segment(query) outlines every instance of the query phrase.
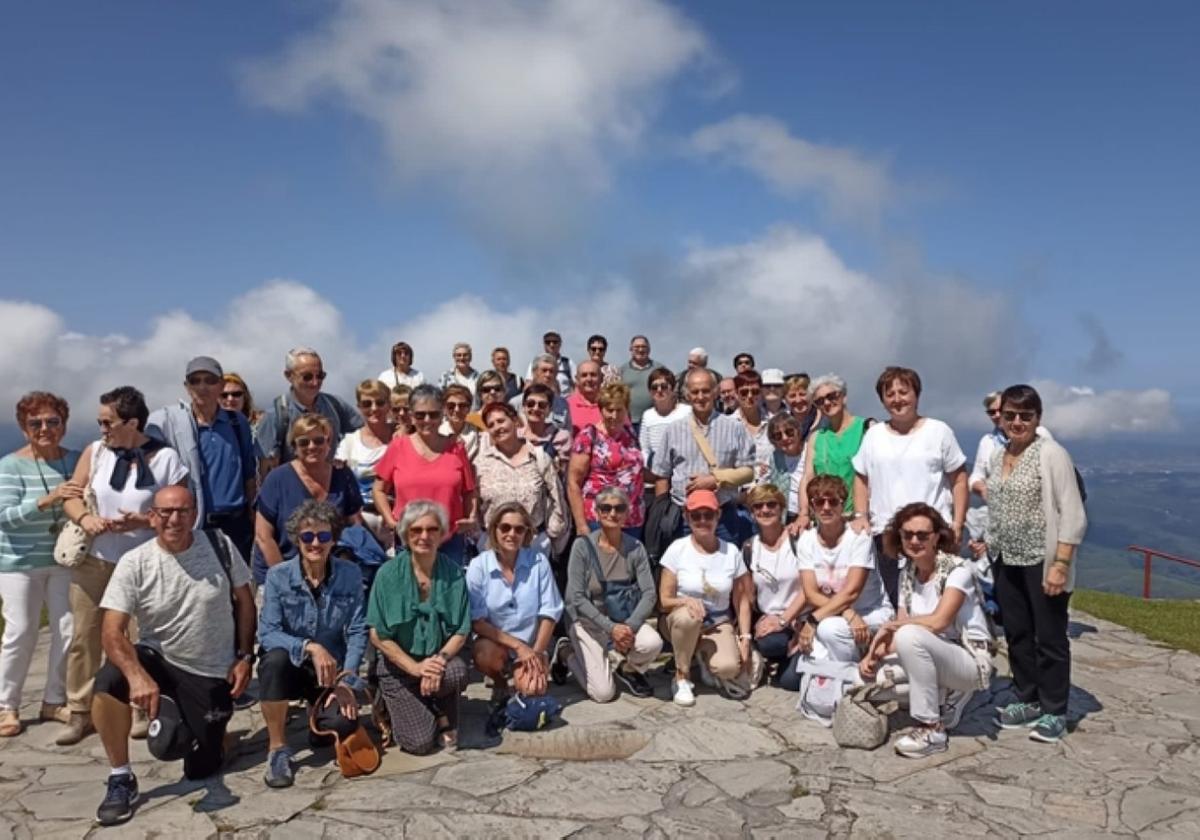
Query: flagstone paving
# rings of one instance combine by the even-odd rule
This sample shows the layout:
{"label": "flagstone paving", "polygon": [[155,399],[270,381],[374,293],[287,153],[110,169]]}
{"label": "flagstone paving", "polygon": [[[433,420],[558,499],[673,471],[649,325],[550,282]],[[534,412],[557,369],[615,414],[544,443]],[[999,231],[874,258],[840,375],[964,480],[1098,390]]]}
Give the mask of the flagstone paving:
{"label": "flagstone paving", "polygon": [[[554,689],[566,704],[563,725],[545,733],[509,733],[500,747],[480,749],[486,692],[477,682],[468,692],[459,752],[417,758],[391,749],[375,776],[344,781],[322,753],[311,754],[298,720],[291,731],[300,764],[294,788],[270,791],[262,784],[265,738],[257,708],[237,713],[231,728],[242,735],[223,780],[202,785],[181,782],[180,764],[157,764],[139,742],[132,751],[144,801],[130,824],[102,830],[92,822],[107,771],[100,742],[94,735],[72,749],[53,746],[59,724],[33,724],[20,737],[0,742],[0,838],[259,838],[291,840],[380,837],[531,838],[906,838],[1043,836],[1074,839],[1118,835],[1152,838],[1200,838],[1200,657],[1159,646],[1124,628],[1077,613],[1073,626],[1072,734],[1057,746],[1032,743],[1023,732],[999,732],[989,721],[992,707],[1010,697],[1007,679],[997,679],[992,692],[974,701],[945,754],[921,762],[899,758],[887,747],[871,752],[838,749],[827,731],[794,710],[795,695],[763,688],[742,704],[702,692],[691,710],[671,706],[665,677],[655,677],[656,699],[621,698],[603,707],[586,701],[578,690]],[[35,717],[41,678],[37,665],[29,681],[24,718]]]}

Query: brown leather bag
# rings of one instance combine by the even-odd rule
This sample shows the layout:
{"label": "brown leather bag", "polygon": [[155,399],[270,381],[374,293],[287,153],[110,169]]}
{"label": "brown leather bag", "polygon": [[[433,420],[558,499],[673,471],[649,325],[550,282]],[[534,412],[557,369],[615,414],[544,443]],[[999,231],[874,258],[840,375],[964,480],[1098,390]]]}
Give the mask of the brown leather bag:
{"label": "brown leather bag", "polygon": [[335,755],[340,770],[344,778],[353,778],[373,773],[381,764],[381,752],[368,731],[357,718],[352,721],[341,713],[341,706],[348,701],[357,706],[363,705],[360,694],[364,693],[373,710],[376,702],[369,689],[358,692],[344,682],[345,678],[353,675],[348,671],[343,671],[337,675],[332,685],[322,690],[314,702],[309,706],[309,729],[316,734],[335,738]]}

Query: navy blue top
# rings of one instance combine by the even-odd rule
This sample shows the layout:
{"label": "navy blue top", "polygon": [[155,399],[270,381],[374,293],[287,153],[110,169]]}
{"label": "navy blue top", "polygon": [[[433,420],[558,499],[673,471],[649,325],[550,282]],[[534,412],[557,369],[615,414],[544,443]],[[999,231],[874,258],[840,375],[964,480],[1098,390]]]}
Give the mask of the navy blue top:
{"label": "navy blue top", "polygon": [[225,513],[240,510],[246,506],[245,483],[255,477],[256,465],[254,446],[244,418],[238,417],[231,422],[231,412],[219,409],[211,426],[197,425],[199,451],[204,467],[200,476],[207,512],[212,513]]}
{"label": "navy blue top", "polygon": [[[285,561],[298,554],[298,550],[291,542],[286,531],[286,521],[302,502],[313,498],[290,463],[272,469],[265,479],[258,496],[257,509],[274,527],[276,542]],[[345,518],[362,510],[363,502],[357,481],[350,469],[333,467],[327,499]],[[264,582],[268,568],[260,550],[256,546],[253,557],[253,572],[256,583],[260,584]]]}

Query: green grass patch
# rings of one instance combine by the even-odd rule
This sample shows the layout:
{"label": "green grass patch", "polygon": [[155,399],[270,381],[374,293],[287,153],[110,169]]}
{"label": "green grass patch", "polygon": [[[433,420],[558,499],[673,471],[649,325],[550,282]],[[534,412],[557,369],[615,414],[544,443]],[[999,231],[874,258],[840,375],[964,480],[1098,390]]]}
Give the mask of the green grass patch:
{"label": "green grass patch", "polygon": [[1090,590],[1075,590],[1071,600],[1072,607],[1095,616],[1124,626],[1170,646],[1200,654],[1200,602],[1175,600],[1144,600],[1134,597]]}

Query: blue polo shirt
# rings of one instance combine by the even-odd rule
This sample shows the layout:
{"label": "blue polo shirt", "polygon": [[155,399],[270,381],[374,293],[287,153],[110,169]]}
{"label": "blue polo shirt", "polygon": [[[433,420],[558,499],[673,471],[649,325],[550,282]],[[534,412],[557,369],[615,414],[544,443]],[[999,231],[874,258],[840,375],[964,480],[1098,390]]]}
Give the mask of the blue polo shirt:
{"label": "blue polo shirt", "polygon": [[527,644],[532,644],[535,639],[539,620],[544,617],[557,621],[563,612],[562,600],[554,580],[552,569],[544,554],[527,547],[521,549],[517,558],[512,586],[503,578],[496,553],[492,550],[485,551],[472,559],[466,574],[472,621],[482,619]]}
{"label": "blue polo shirt", "polygon": [[196,425],[198,447],[203,466],[201,473],[201,489],[207,513],[226,513],[240,510],[246,507],[245,484],[256,476],[256,461],[252,438],[247,428],[240,437],[233,423],[248,424],[244,418],[236,418],[231,422],[232,415],[227,410],[219,410],[211,426]]}

